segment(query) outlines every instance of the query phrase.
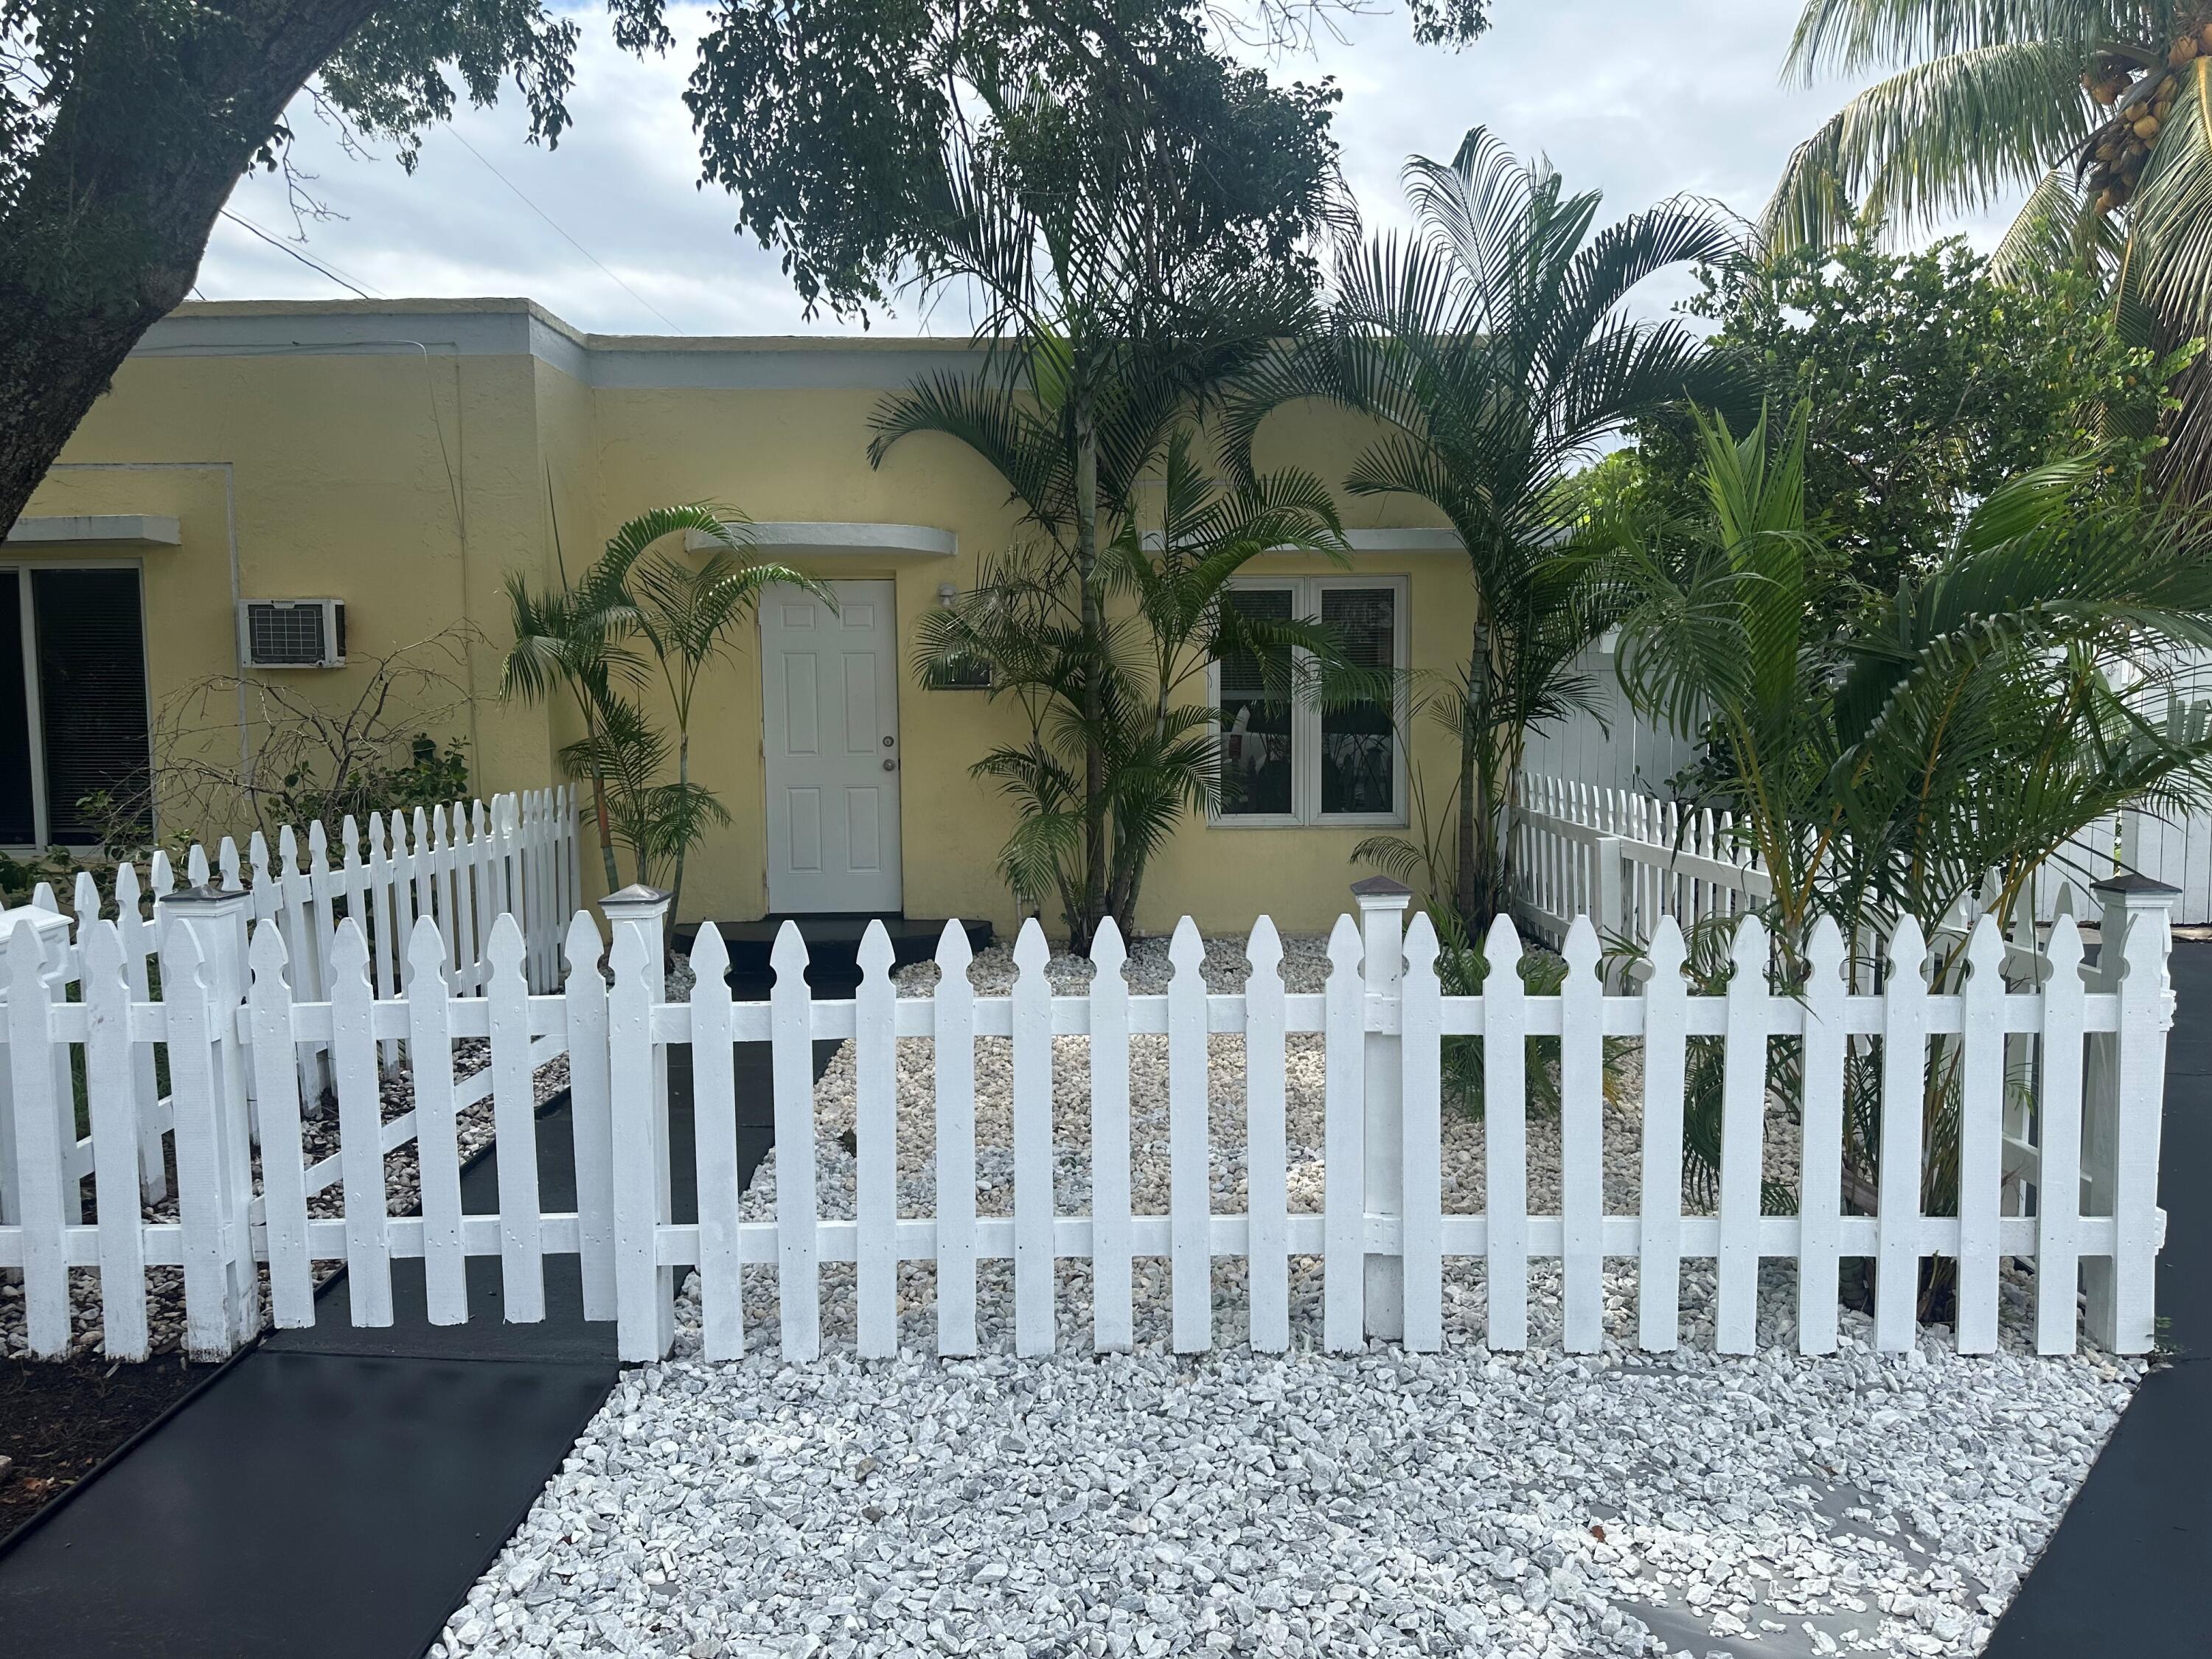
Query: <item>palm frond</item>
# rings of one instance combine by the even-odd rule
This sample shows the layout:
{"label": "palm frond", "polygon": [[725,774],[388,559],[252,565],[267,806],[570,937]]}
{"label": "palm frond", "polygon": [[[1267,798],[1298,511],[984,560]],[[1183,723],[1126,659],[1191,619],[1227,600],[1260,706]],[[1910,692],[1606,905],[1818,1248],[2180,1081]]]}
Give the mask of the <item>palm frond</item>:
{"label": "palm frond", "polygon": [[1936,223],[1947,215],[1977,210],[2016,190],[2034,187],[2058,157],[2070,155],[2092,131],[2091,106],[2077,81],[2084,62],[2078,45],[2039,39],[2007,39],[1978,45],[1911,65],[1859,94],[1794,153],[1759,223],[1762,241],[1777,250],[1834,241],[1860,216],[1907,229]]}

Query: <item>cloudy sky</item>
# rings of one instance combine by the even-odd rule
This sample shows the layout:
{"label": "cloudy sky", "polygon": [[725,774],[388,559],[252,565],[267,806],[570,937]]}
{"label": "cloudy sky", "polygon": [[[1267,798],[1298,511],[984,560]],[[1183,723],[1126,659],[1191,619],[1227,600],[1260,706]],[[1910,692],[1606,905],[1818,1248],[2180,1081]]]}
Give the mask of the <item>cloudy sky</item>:
{"label": "cloudy sky", "polygon": [[[732,204],[719,189],[698,190],[696,147],[681,95],[705,9],[671,8],[682,44],[665,58],[636,59],[611,46],[600,14],[586,11],[572,131],[554,151],[527,145],[514,99],[429,134],[412,177],[388,156],[349,156],[306,106],[293,112],[300,164],[336,217],[307,223],[301,251],[374,297],[527,295],[584,329],[611,332],[769,333],[836,329],[830,319],[806,321],[773,255],[732,233]],[[1400,216],[1397,167],[1410,151],[1447,155],[1468,126],[1487,122],[1519,153],[1547,152],[1572,187],[1598,186],[1618,213],[1681,191],[1708,195],[1749,215],[1763,203],[1791,146],[1832,112],[1850,88],[1782,83],[1778,74],[1798,0],[1496,0],[1492,33],[1459,53],[1415,46],[1399,12],[1341,19],[1341,39],[1279,65],[1284,76],[1334,76],[1345,92],[1335,125],[1348,179],[1370,226]],[[345,289],[236,222],[219,222],[198,287],[208,299],[348,297]],[[260,174],[240,183],[231,210],[281,243],[297,230],[283,184]],[[889,332],[965,332],[965,313],[903,307],[875,325]],[[1686,285],[1651,289],[1644,305],[1663,308]]]}

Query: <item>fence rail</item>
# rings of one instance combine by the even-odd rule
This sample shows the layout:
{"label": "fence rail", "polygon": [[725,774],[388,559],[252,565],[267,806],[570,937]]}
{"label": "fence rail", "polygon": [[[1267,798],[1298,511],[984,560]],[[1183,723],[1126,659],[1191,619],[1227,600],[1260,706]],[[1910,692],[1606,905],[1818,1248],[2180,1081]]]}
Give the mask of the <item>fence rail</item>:
{"label": "fence rail", "polygon": [[[1525,922],[1550,943],[1559,944],[1575,915],[1590,915],[1604,935],[1639,942],[1650,939],[1661,915],[1675,916],[1681,926],[1742,915],[1771,896],[1771,883],[1757,860],[1735,839],[1731,816],[1620,788],[1522,772],[1513,830],[1522,885],[1519,910]],[[2036,870],[2027,908],[2045,927],[2063,914],[2081,919],[2094,908],[2094,886],[2122,872],[2134,872],[2178,890],[2173,921],[2212,921],[2212,860],[2197,831],[2131,809],[2086,829]],[[1972,904],[1943,923],[1963,929],[1979,911]]]}
{"label": "fence rail", "polygon": [[[1692,994],[1672,916],[1656,924],[1646,982],[1608,994],[1587,916],[1569,926],[1560,994],[1528,994],[1510,921],[1488,936],[1486,995],[1444,995],[1432,927],[1372,883],[1329,938],[1324,991],[1286,991],[1273,923],[1255,926],[1243,991],[1209,993],[1194,925],[1177,927],[1164,994],[1132,991],[1118,934],[1103,934],[1085,994],[1054,994],[1042,931],[1023,928],[1010,995],[975,995],[964,930],[947,925],[935,995],[899,997],[888,937],[871,927],[852,1000],[813,1000],[795,927],[778,938],[769,1001],[731,1001],[719,933],[701,929],[689,1002],[664,994],[665,896],[634,889],[605,901],[613,944],[580,912],[568,924],[563,987],[534,991],[526,931],[504,913],[489,928],[482,996],[457,996],[444,977],[450,948],[428,916],[416,920],[401,995],[372,983],[368,935],[349,914],[329,934],[327,994],[301,995],[283,927],[265,919],[239,953],[243,896],[203,887],[163,902],[161,1002],[136,992],[116,921],[82,925],[82,1000],[64,1001],[33,929],[8,940],[10,1133],[21,1208],[0,1232],[0,1266],[23,1269],[31,1346],[51,1354],[70,1340],[69,1267],[99,1269],[111,1352],[143,1349],[145,1268],[182,1267],[191,1346],[221,1353],[258,1324],[261,1269],[277,1325],[312,1323],[313,1264],[343,1261],[356,1323],[389,1322],[394,1261],[422,1259],[433,1322],[466,1319],[465,1258],[497,1256],[508,1319],[542,1318],[546,1255],[580,1256],[586,1317],[616,1320],[623,1358],[650,1359],[672,1344],[677,1270],[697,1267],[707,1354],[744,1350],[747,1277],[774,1279],[781,1352],[798,1360],[821,1350],[821,1267],[854,1263],[859,1352],[895,1351],[901,1262],[933,1263],[939,1351],[974,1352],[979,1261],[1011,1261],[1016,1349],[1042,1354],[1055,1344],[1055,1262],[1091,1261],[1095,1345],[1130,1346],[1133,1261],[1166,1258],[1176,1349],[1213,1342],[1212,1261],[1248,1262],[1252,1346],[1276,1352],[1291,1342],[1291,1259],[1321,1259],[1323,1345],[1348,1351],[1376,1336],[1437,1347],[1447,1259],[1483,1262],[1492,1346],[1527,1344],[1531,1262],[1558,1259],[1567,1348],[1601,1345],[1606,1262],[1638,1263],[1637,1342],[1655,1350],[1678,1343],[1680,1263],[1715,1261],[1718,1348],[1753,1346],[1760,1262],[1796,1262],[1800,1349],[1836,1346],[1838,1261],[1873,1259],[1877,1346],[1899,1350],[1915,1340],[1919,1262],[1934,1255],[1956,1263],[1960,1347],[1996,1347],[2001,1257],[2034,1261],[2037,1346],[2055,1353],[2075,1346],[2079,1276],[2096,1340],[2121,1352],[2149,1347],[2164,1042],[2171,1017],[2163,890],[2125,884],[2103,890],[2106,951],[2088,979],[2073,921],[2061,917],[2027,977],[2012,977],[1994,918],[1979,920],[1962,945],[1972,970],[1958,994],[1930,994],[1920,924],[1899,925],[1880,995],[1852,994],[1832,925],[1815,934],[1802,989],[1777,992],[1759,922],[1742,920],[1724,993]],[[697,1221],[672,1218],[666,1054],[690,1045],[697,1102],[729,1101],[732,1044],[770,1046],[778,1166],[774,1218],[744,1217],[732,1114],[697,1114]],[[1443,1044],[1481,1037],[1487,1170],[1480,1213],[1447,1212],[1441,1186]],[[852,1217],[825,1216],[817,1184],[811,1048],[821,1038],[854,1043],[857,1178]],[[1324,1196],[1319,1211],[1291,1210],[1286,1197],[1285,1044],[1298,1033],[1321,1036],[1326,1054]],[[483,1038],[501,1152],[497,1215],[461,1213],[453,1044]],[[934,1041],[934,1212],[902,1213],[897,1195],[895,1044]],[[1130,1042],[1166,1039],[1170,1200],[1159,1214],[1131,1210]],[[174,1223],[141,1216],[132,1066],[150,1044],[167,1052],[180,1207]],[[1641,1194],[1632,1213],[1608,1213],[1602,1178],[1604,1047],[1643,1046]],[[1007,1039],[1013,1080],[1012,1213],[977,1214],[975,1042]],[[1680,1132],[1692,1045],[1718,1045],[1725,1071],[1717,1212],[1686,1212]],[[1070,1214],[1054,1189],[1053,1037],[1088,1038],[1090,1210]],[[300,1133],[298,1053],[326,1048],[337,1091],[342,1217],[311,1217]],[[532,1069],[562,1051],[571,1061],[578,1206],[548,1213],[538,1188]],[[1802,1082],[1802,1173],[1794,1214],[1761,1203],[1771,1043],[1795,1044]],[[1882,1114],[1877,1201],[1853,1211],[1843,1189],[1846,1060],[1878,1054],[1885,1097],[1912,1107]],[[1557,1213],[1530,1212],[1528,1038],[1558,1039],[1561,1198]],[[1959,1182],[1923,1212],[1922,1090],[1931,1060],[1959,1069]],[[1242,1214],[1217,1212],[1210,1194],[1211,1117],[1240,1116],[1249,1197]],[[85,1223],[69,1149],[70,1061],[82,1051],[99,1219]],[[377,1049],[407,1043],[417,1104],[406,1127],[381,1122]],[[385,1158],[396,1133],[419,1146],[421,1215],[388,1216]],[[1206,1043],[1217,1033],[1243,1039],[1243,1099],[1210,1099]],[[2008,1098],[2017,1059],[2034,1109]]]}
{"label": "fence rail", "polygon": [[[133,862],[120,863],[112,881],[110,930],[132,1006],[150,1006],[159,957],[156,918],[164,902],[198,888],[234,895],[232,957],[243,951],[251,928],[283,939],[294,982],[308,997],[333,983],[327,954],[338,922],[352,918],[369,945],[379,994],[403,994],[416,972],[432,965],[456,995],[479,996],[489,982],[489,944],[500,915],[519,915],[528,984],[544,990],[560,983],[560,921],[580,902],[574,791],[564,786],[414,812],[371,815],[366,838],[347,817],[334,850],[319,823],[302,838],[289,826],[280,830],[274,860],[260,831],[251,837],[244,860],[234,839],[222,840],[214,856],[195,843],[185,854],[187,886],[181,887],[167,852],[153,854],[143,884]],[[50,887],[41,884],[28,905],[0,916],[40,939],[51,995],[84,995],[84,948],[103,916],[103,896],[90,872],[80,871],[71,894],[74,930]],[[129,1119],[136,1127],[139,1189],[148,1203],[165,1197],[175,1101],[159,1085],[154,1040],[134,1039],[128,1046]],[[296,1092],[314,1109],[331,1086],[329,1042],[319,1039],[298,1047]],[[70,1123],[66,1134],[70,1178],[92,1176],[99,1158],[95,1125]],[[16,1152],[0,1123],[0,1226],[17,1218]],[[412,959],[398,945],[426,921],[440,943],[437,958]],[[380,1044],[380,1069],[396,1069],[403,1044],[395,1037]],[[310,1196],[333,1183],[328,1162],[307,1172]],[[489,1077],[464,1082],[461,1104],[472,1103],[489,1086]],[[9,1051],[0,1048],[0,1109],[9,1093]],[[243,1085],[252,1094],[258,1078],[247,1073]]]}

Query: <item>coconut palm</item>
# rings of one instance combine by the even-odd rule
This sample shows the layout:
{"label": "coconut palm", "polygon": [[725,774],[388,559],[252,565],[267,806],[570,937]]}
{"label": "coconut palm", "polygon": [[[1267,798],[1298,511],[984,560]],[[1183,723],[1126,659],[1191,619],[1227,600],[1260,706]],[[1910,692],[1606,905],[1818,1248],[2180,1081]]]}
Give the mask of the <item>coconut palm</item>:
{"label": "coconut palm", "polygon": [[1413,495],[1439,511],[1463,543],[1481,615],[1445,715],[1460,740],[1452,904],[1474,936],[1512,900],[1506,813],[1527,732],[1586,707],[1592,689],[1574,667],[1579,653],[1610,620],[1595,567],[1566,543],[1570,509],[1559,486],[1627,422],[1686,400],[1735,404],[1739,375],[1678,321],[1631,319],[1623,303],[1644,279],[1673,264],[1726,258],[1736,243],[1722,214],[1705,203],[1671,200],[1595,233],[1599,193],[1569,194],[1547,163],[1521,164],[1486,129],[1473,130],[1449,163],[1414,156],[1403,174],[1419,228],[1413,236],[1380,236],[1339,260],[1335,298],[1320,325],[1291,349],[1261,361],[1226,402],[1224,445],[1242,466],[1267,414],[1300,398],[1328,398],[1375,420],[1383,430],[1355,457],[1345,486],[1356,494]]}
{"label": "coconut palm", "polygon": [[[2137,343],[2170,349],[2212,331],[2212,12],[2195,0],[2129,3],[2106,0],[2045,0],[1996,5],[1984,0],[1808,0],[1793,39],[1787,67],[1806,76],[1895,70],[1855,98],[1795,151],[1762,220],[1765,236],[1776,247],[1834,242],[1863,222],[1910,233],[2026,191],[2027,202],[1999,249],[2002,265],[2081,260],[2105,275]],[[2172,421],[2166,475],[2199,496],[2212,479],[2212,389],[2197,375]]]}

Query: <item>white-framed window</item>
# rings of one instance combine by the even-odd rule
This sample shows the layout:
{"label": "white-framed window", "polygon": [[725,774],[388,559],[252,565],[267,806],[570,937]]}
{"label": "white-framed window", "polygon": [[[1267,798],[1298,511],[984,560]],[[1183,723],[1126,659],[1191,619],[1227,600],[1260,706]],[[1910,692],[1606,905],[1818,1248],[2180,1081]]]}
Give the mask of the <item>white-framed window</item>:
{"label": "white-framed window", "polygon": [[97,844],[100,826],[78,803],[103,793],[127,804],[145,790],[149,763],[149,718],[141,572],[136,565],[0,566],[0,846],[19,848]]}
{"label": "white-framed window", "polygon": [[[1221,800],[1211,821],[1220,827],[1396,826],[1407,822],[1405,762],[1397,709],[1382,702],[1328,709],[1283,695],[1293,665],[1232,656],[1213,665],[1208,683],[1222,744]],[[1362,666],[1401,672],[1407,660],[1407,584],[1404,577],[1333,575],[1244,579],[1232,584],[1228,600],[1247,613],[1278,619],[1317,619],[1339,631],[1351,659]]]}

